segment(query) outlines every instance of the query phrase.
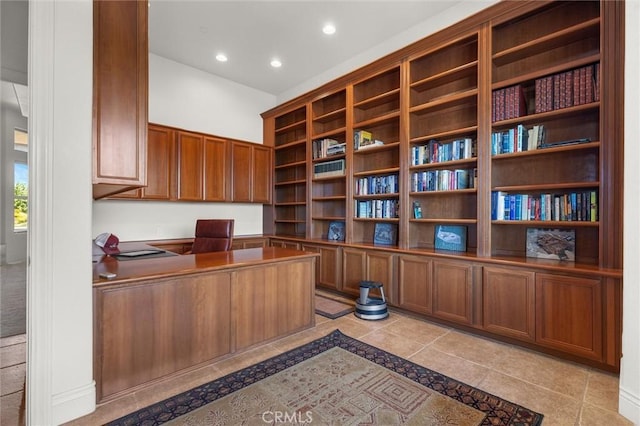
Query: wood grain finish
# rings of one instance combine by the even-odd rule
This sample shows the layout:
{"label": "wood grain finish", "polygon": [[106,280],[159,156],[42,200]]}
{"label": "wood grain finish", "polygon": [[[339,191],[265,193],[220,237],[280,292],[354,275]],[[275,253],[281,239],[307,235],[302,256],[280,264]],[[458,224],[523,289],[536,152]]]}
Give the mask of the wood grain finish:
{"label": "wood grain finish", "polygon": [[433,303],[432,314],[437,317],[463,324],[471,325],[473,320],[473,314],[472,269],[471,265],[463,262],[449,261],[438,261],[433,261]]}
{"label": "wood grain finish", "polygon": [[411,311],[423,314],[432,314],[432,262],[430,258],[416,256],[400,255],[398,258],[398,306]]}
{"label": "wood grain finish", "polygon": [[99,198],[131,188],[146,185],[147,107],[148,99],[148,55],[147,22],[148,6],[146,1],[94,1],[94,76],[93,99],[93,170],[94,198]]}
{"label": "wood grain finish", "polygon": [[535,341],[535,273],[529,271],[490,267],[484,267],[483,272],[483,325],[485,330],[527,341]]}
{"label": "wood grain finish", "polygon": [[230,183],[228,167],[228,162],[227,143],[224,139],[220,139],[209,137],[204,137],[204,201],[227,201]]}
{"label": "wood grain finish", "polygon": [[340,251],[341,247],[317,245],[306,244],[301,244],[301,250],[316,253],[320,255],[317,259],[316,270],[316,285],[328,288],[334,290],[340,290],[342,286],[341,274],[342,270],[341,266],[342,258]]}
{"label": "wood grain finish", "polygon": [[204,158],[203,157],[204,139],[202,135],[194,133],[184,132],[180,131],[177,135],[178,175],[178,188],[177,199],[185,201],[201,201],[203,197]]}
{"label": "wood grain finish", "polygon": [[[314,295],[315,254],[292,250],[268,247],[212,253],[122,261],[107,256],[94,266],[94,374],[97,382],[98,402],[118,397],[227,355],[314,325]],[[97,273],[108,270],[119,274],[114,280],[99,279]],[[128,248],[144,246],[131,244]]]}

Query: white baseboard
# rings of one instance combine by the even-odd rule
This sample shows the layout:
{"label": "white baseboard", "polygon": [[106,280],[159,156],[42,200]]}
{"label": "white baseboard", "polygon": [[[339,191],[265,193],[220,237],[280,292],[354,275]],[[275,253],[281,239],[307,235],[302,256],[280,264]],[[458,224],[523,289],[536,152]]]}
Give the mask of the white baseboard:
{"label": "white baseboard", "polygon": [[626,418],[631,421],[635,425],[640,425],[640,396],[631,393],[620,387],[619,392],[619,413]]}
{"label": "white baseboard", "polygon": [[92,382],[82,387],[78,388],[59,394],[53,396],[52,407],[54,424],[59,425],[91,413],[96,409],[96,384],[93,380]]}

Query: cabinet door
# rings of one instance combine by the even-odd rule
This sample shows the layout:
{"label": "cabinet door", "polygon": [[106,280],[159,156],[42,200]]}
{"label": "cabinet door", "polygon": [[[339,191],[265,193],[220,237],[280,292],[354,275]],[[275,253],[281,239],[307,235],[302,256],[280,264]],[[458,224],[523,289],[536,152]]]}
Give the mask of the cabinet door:
{"label": "cabinet door", "polygon": [[432,285],[431,281],[432,271],[432,261],[428,258],[416,256],[403,256],[398,257],[399,270],[398,277],[398,305],[402,308],[415,312],[425,314],[431,314],[432,310]]}
{"label": "cabinet door", "polygon": [[395,256],[391,253],[374,251],[370,251],[348,248],[343,248],[343,286],[342,291],[359,297],[360,289],[359,285],[362,280],[369,280],[382,283],[386,298],[391,304],[395,299],[394,293],[395,283],[394,274],[395,270],[394,266]]}
{"label": "cabinet door", "polygon": [[536,274],[536,339],[537,343],[560,350],[596,360],[602,360],[602,286],[600,280],[595,279],[564,276],[551,274]]}
{"label": "cabinet door", "polygon": [[366,279],[366,251],[345,247],[343,250],[343,276],[342,291],[357,297],[359,297],[359,285],[362,280]]}
{"label": "cabinet door", "polygon": [[251,202],[252,200],[251,194],[252,190],[251,186],[252,182],[252,148],[249,144],[232,142],[232,165],[233,169],[232,188],[232,201],[237,202]]}
{"label": "cabinet door", "polygon": [[226,140],[207,137],[205,137],[204,142],[204,199],[207,201],[227,201],[227,196],[228,172],[227,144]]}
{"label": "cabinet door", "polygon": [[316,261],[316,285],[334,290],[340,290],[341,288],[340,276],[341,268],[341,264],[340,247],[303,244],[302,246],[302,250],[321,254]]}
{"label": "cabinet door", "polygon": [[534,341],[535,337],[535,273],[528,271],[491,267],[485,267],[483,275],[483,325],[485,330],[495,333],[527,341]]}
{"label": "cabinet door", "polygon": [[472,298],[473,294],[472,287],[473,282],[472,273],[472,266],[468,264],[460,262],[433,260],[433,299],[432,314],[437,317],[463,324],[471,325],[473,320]]}
{"label": "cabinet door", "polygon": [[146,199],[165,200],[170,200],[173,196],[174,189],[175,151],[174,133],[173,130],[161,126],[149,125],[148,130],[147,180],[147,186],[142,189],[142,198]]}
{"label": "cabinet door", "polygon": [[262,203],[267,204],[271,203],[271,171],[272,167],[271,152],[272,152],[270,147],[266,147],[259,145],[253,146],[253,166],[252,189],[252,202],[257,203]]}
{"label": "cabinet door", "polygon": [[298,250],[300,249],[299,244],[299,243],[293,241],[279,240],[272,240],[274,239],[270,240],[270,246],[275,247],[288,248]]}
{"label": "cabinet door", "polygon": [[178,169],[178,193],[177,197],[179,200],[196,201],[203,200],[203,137],[197,134],[186,132],[178,132],[177,137]]}
{"label": "cabinet door", "polygon": [[114,2],[94,1],[94,26],[93,149],[93,182],[94,198],[99,198],[122,191],[133,186],[145,186],[146,180],[147,112],[148,72],[147,3],[138,1],[120,1]]}

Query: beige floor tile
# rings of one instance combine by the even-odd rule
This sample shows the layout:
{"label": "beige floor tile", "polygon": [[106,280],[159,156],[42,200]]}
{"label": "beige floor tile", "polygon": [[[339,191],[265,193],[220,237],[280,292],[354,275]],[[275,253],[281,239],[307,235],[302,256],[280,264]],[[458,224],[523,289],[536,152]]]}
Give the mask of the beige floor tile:
{"label": "beige floor tile", "polygon": [[556,359],[548,356],[523,349],[512,347],[502,353],[502,355],[491,366],[496,370],[508,375],[539,386],[571,397],[578,400],[582,400],[588,377],[589,368]]}
{"label": "beige floor tile", "polygon": [[425,346],[410,339],[391,332],[384,329],[361,336],[359,340],[368,344],[396,355],[402,357],[406,358],[414,354],[424,348]]}
{"label": "beige floor tile", "polygon": [[619,385],[619,376],[608,373],[592,370],[589,375],[584,400],[585,402],[600,408],[611,411],[618,412]]}
{"label": "beige floor tile", "polygon": [[478,384],[478,388],[512,402],[528,408],[544,415],[543,425],[576,426],[581,406],[581,401],[574,399],[562,394],[545,389],[535,385],[506,375],[495,371],[490,371],[481,383]]}
{"label": "beige floor tile", "polygon": [[9,336],[11,337],[0,338],[0,347],[10,346],[13,345],[17,344],[26,343],[26,334],[19,334],[21,335]]}
{"label": "beige floor tile", "polygon": [[0,347],[0,368],[4,368],[26,362],[26,344],[17,344]]}
{"label": "beige floor tile", "polygon": [[389,329],[395,334],[405,336],[421,344],[430,344],[438,338],[448,333],[450,329],[427,322],[407,317],[399,317],[398,320],[390,324],[383,329]]}
{"label": "beige floor tile", "polygon": [[610,411],[585,403],[582,408],[580,422],[580,426],[633,426],[632,422],[614,411]]}
{"label": "beige floor tile", "polygon": [[442,352],[432,347],[428,346],[407,359],[413,362],[472,386],[477,386],[486,376],[490,370],[485,367],[467,360],[448,354]]}
{"label": "beige floor tile", "polygon": [[22,400],[22,392],[18,392],[10,395],[4,396],[0,399],[0,424],[3,426],[19,426],[19,412]]}
{"label": "beige floor tile", "polygon": [[2,368],[0,371],[0,396],[8,395],[22,390],[24,385],[25,380],[26,364],[19,364],[10,367]]}
{"label": "beige floor tile", "polygon": [[137,407],[137,403],[134,393],[115,400],[98,406],[95,412],[75,420],[65,423],[65,426],[92,426],[101,425],[124,416],[136,410],[136,409],[132,407]]}
{"label": "beige floor tile", "polygon": [[457,356],[487,367],[493,367],[506,354],[510,351],[510,346],[487,339],[453,330],[434,341],[433,346],[440,351]]}

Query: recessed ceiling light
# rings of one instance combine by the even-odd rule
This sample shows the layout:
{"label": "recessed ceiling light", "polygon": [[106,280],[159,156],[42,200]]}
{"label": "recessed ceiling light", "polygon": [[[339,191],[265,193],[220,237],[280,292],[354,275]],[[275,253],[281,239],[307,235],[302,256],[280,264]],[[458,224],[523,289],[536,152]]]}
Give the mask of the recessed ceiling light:
{"label": "recessed ceiling light", "polygon": [[220,62],[226,62],[228,59],[226,55],[222,53],[218,53],[215,58]]}
{"label": "recessed ceiling light", "polygon": [[278,68],[282,66],[282,62],[278,59],[275,58],[271,60],[270,65],[275,68]]}
{"label": "recessed ceiling light", "polygon": [[322,30],[324,34],[331,35],[335,33],[336,31],[336,27],[332,24],[329,23],[324,26]]}

